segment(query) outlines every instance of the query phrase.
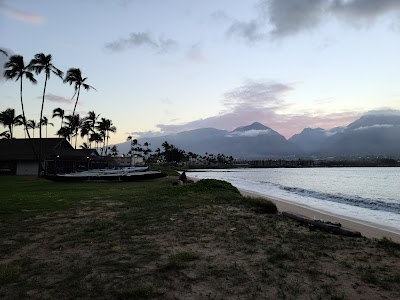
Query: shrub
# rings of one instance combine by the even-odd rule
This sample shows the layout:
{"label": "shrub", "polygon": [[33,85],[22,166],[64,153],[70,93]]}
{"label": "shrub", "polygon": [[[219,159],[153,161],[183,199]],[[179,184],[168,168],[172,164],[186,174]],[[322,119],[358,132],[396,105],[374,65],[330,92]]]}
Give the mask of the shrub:
{"label": "shrub", "polygon": [[246,204],[251,207],[257,212],[262,213],[277,214],[278,210],[275,204],[271,201],[267,199],[259,197],[255,198],[251,197],[245,197],[245,204]]}

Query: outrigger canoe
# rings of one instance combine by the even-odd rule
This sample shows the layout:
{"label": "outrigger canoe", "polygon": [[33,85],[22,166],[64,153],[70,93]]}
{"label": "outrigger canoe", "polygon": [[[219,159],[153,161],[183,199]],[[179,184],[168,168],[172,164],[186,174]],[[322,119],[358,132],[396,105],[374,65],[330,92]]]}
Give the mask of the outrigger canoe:
{"label": "outrigger canoe", "polygon": [[63,182],[95,181],[133,181],[153,179],[165,177],[167,175],[159,171],[154,171],[150,170],[146,167],[129,167],[131,168],[113,169],[99,169],[73,173],[63,174],[49,175],[45,175],[44,178],[52,181]]}

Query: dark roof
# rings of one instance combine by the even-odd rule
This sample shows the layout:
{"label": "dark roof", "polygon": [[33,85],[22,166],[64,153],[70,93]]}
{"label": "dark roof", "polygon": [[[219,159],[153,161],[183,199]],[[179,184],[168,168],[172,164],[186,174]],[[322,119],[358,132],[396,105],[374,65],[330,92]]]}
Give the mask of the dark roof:
{"label": "dark roof", "polygon": [[[40,145],[40,138],[33,138],[30,143],[29,139],[0,139],[0,160],[36,160],[36,157],[32,148],[32,144],[37,154],[39,153]],[[85,152],[79,150],[88,150],[86,149],[74,149],[71,145],[66,139],[62,138],[42,138],[42,159],[50,159],[58,156],[62,157],[75,158],[85,158],[89,156],[87,151]]]}
{"label": "dark roof", "polygon": [[75,149],[76,152],[81,153],[87,157],[93,157],[100,156],[100,155],[96,149]]}

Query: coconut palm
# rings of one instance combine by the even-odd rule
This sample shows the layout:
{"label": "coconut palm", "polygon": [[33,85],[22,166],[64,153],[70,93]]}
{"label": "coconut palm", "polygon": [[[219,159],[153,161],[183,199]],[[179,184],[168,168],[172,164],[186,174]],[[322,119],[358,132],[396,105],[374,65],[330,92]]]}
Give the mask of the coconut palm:
{"label": "coconut palm", "polygon": [[80,144],[80,148],[83,149],[90,149],[89,145],[88,144],[84,142],[81,146]]}
{"label": "coconut palm", "polygon": [[66,121],[66,125],[65,127],[69,128],[69,130],[71,137],[75,137],[75,148],[76,150],[78,133],[82,125],[83,121],[84,120],[80,118],[79,114],[76,115],[69,115],[64,118],[68,121]]}
{"label": "coconut palm", "polygon": [[[23,100],[23,77],[27,78],[31,83],[36,84],[37,82],[32,72],[30,72],[30,66],[25,66],[24,60],[21,55],[14,55],[9,58],[9,61],[5,62],[4,68],[6,69],[4,72],[4,76],[6,80],[11,79],[15,79],[15,81],[20,81],[20,99],[23,119],[25,130],[30,141],[30,135],[26,123],[26,119]],[[31,142],[32,150],[37,158],[36,152]]]}
{"label": "coconut palm", "polygon": [[47,127],[48,129],[48,125],[54,126],[54,124],[50,122],[49,121],[47,117],[45,115],[41,120],[39,129],[41,129],[41,126],[46,126],[46,139],[48,134],[48,132]]}
{"label": "coconut palm", "polygon": [[62,127],[57,131],[57,135],[60,137],[62,137],[68,140],[69,142],[70,140],[70,139],[72,132],[71,134],[71,130],[68,126],[64,126]]}
{"label": "coconut palm", "polygon": [[99,148],[99,144],[103,142],[103,139],[100,133],[94,132],[96,133],[91,134],[89,139],[90,143],[95,142],[96,148],[97,149]]}
{"label": "coconut palm", "polygon": [[[93,111],[89,111],[87,116],[85,117],[84,126],[82,127],[83,133],[82,132],[80,133],[89,136],[89,134],[94,133],[97,120],[99,118],[100,114],[97,114]],[[89,144],[91,147],[90,143],[89,141]]]}
{"label": "coconut palm", "polygon": [[14,138],[13,137],[13,127],[23,125],[23,119],[22,115],[15,116],[15,109],[14,109],[9,108],[4,111],[0,113],[0,123],[4,125],[4,127],[8,127],[8,134],[10,135],[10,139]]}
{"label": "coconut palm", "polygon": [[[42,100],[41,109],[40,113],[39,132],[40,143],[39,158],[41,162],[42,150],[42,126],[43,112],[45,96],[46,92],[47,82],[50,77],[52,73],[59,77],[63,80],[63,72],[57,68],[52,64],[52,55],[50,54],[46,55],[42,53],[40,53],[35,55],[35,56],[31,61],[29,65],[30,70],[34,70],[37,75],[44,71],[45,73],[45,79]],[[46,126],[46,139],[47,137],[47,124]]]}
{"label": "coconut palm", "polygon": [[82,139],[86,136],[87,138],[87,142],[84,144],[90,144],[89,138],[91,133],[93,133],[92,131],[91,124],[84,119],[84,120],[80,129],[80,135]]}
{"label": "coconut palm", "polygon": [[33,137],[34,139],[34,132],[35,128],[38,128],[39,127],[36,121],[34,120],[28,120],[27,122],[26,120],[26,125],[28,129],[32,129]]}
{"label": "coconut palm", "polygon": [[53,110],[53,113],[52,118],[57,117],[61,118],[61,123],[60,130],[63,126],[63,121],[65,116],[65,112],[64,110],[60,108],[57,108]]}
{"label": "coconut palm", "polygon": [[96,127],[102,136],[105,149],[105,155],[107,155],[109,137],[109,132],[111,132],[115,133],[116,131],[116,127],[115,127],[110,119],[102,118],[101,117],[101,121],[96,125]]}
{"label": "coconut palm", "polygon": [[78,68],[70,68],[67,72],[64,81],[64,83],[69,83],[70,85],[74,84],[75,93],[74,94],[72,98],[72,100],[76,94],[76,100],[73,112],[74,117],[75,113],[76,108],[79,98],[81,86],[83,86],[84,89],[88,91],[91,89],[97,90],[93,87],[84,82],[88,79],[86,78],[88,77],[82,78],[81,70]]}
{"label": "coconut palm", "polygon": [[5,131],[1,133],[0,132],[0,137],[3,139],[11,139],[11,135],[9,131],[7,131],[9,130]]}

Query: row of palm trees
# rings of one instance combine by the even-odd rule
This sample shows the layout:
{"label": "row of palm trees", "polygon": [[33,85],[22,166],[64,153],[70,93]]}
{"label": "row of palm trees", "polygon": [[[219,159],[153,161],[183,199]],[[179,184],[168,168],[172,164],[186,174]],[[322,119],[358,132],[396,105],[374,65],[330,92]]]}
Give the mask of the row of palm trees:
{"label": "row of palm trees", "polygon": [[[52,118],[59,117],[61,121],[60,129],[56,132],[58,136],[67,138],[70,142],[74,136],[75,138],[75,149],[79,132],[82,139],[86,138],[86,142],[81,145],[82,148],[91,148],[93,141],[96,145],[96,148],[101,148],[101,152],[107,155],[109,135],[110,132],[116,132],[116,128],[110,119],[102,118],[98,120],[100,115],[95,113],[94,111],[89,111],[87,116],[81,118],[79,114],[73,115],[65,115],[65,111],[60,108],[54,109]],[[8,128],[8,130],[0,133],[0,137],[11,139],[13,138],[13,130],[15,126],[20,126],[24,124],[23,115],[15,115],[15,109],[8,108],[4,111],[0,112],[0,124]],[[46,139],[47,137],[47,126],[49,125],[54,126],[45,115],[43,116],[41,122],[37,122],[34,120],[27,120],[26,123],[28,129],[32,130],[33,136],[34,139],[34,130],[42,126],[46,126]]]}
{"label": "row of palm trees", "polygon": [[[57,108],[53,111],[53,117],[57,116],[62,118],[60,130],[56,134],[70,139],[77,136],[79,131],[83,137],[88,135],[88,146],[94,141],[98,144],[103,143],[103,148],[107,147],[110,132],[116,132],[116,129],[111,120],[103,118],[98,123],[97,119],[99,115],[91,116],[90,112],[88,117],[82,118],[75,114],[80,95],[81,89],[90,90],[95,88],[87,83],[87,77],[83,77],[80,68],[69,68],[64,77],[64,72],[57,68],[53,63],[52,54],[37,53],[34,57],[28,64],[25,64],[23,56],[19,55],[12,55],[4,65],[5,70],[3,75],[6,80],[12,80],[19,81],[20,85],[20,99],[22,115],[15,115],[15,110],[10,108],[0,113],[0,121],[4,126],[8,127],[8,131],[0,133],[4,138],[14,138],[13,133],[13,127],[23,125],[25,134],[31,140],[29,129],[33,130],[34,135],[34,128],[39,128],[40,147],[38,155],[31,142],[33,151],[40,161],[42,160],[42,126],[46,126],[46,138],[47,136],[47,126],[53,124],[48,122],[48,118],[43,116],[44,106],[48,82],[52,74],[74,87],[74,93],[71,100],[75,100],[73,112],[71,116],[66,116],[64,110]],[[32,120],[27,120],[25,110],[23,99],[23,79],[27,79],[30,83],[35,84],[38,82],[34,75],[45,74],[40,114],[39,123]],[[0,49],[0,55],[9,55],[5,50]],[[75,140],[75,149],[76,147],[76,138]]]}
{"label": "row of palm trees", "polygon": [[53,109],[53,118],[57,117],[61,118],[61,124],[60,128],[57,132],[58,136],[67,138],[70,142],[75,137],[75,149],[77,146],[77,139],[79,135],[84,141],[86,137],[86,140],[80,148],[92,148],[92,143],[94,143],[96,148],[101,148],[101,154],[108,155],[108,144],[111,133],[116,133],[116,128],[113,124],[112,120],[105,118],[99,118],[100,114],[97,114],[93,111],[89,111],[87,116],[81,118],[79,114],[65,115],[65,111],[60,108]]}

